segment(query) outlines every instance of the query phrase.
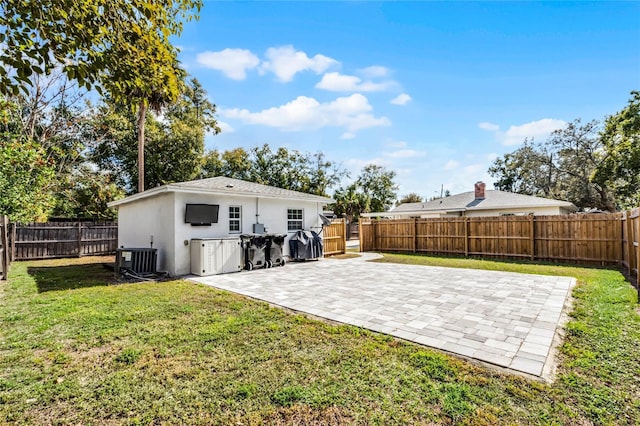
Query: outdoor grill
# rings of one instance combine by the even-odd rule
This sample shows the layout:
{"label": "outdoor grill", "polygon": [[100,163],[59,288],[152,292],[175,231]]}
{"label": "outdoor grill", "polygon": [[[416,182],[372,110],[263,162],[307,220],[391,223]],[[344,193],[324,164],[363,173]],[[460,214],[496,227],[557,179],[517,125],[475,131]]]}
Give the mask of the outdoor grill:
{"label": "outdoor grill", "polygon": [[323,254],[323,245],[321,237],[316,232],[299,230],[289,239],[290,253],[290,258],[293,260],[309,260],[321,258]]}

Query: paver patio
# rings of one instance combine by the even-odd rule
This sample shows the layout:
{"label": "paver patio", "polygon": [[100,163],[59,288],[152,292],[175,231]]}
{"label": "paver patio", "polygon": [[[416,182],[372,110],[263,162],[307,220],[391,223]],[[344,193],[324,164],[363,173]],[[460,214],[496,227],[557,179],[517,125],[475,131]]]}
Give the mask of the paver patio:
{"label": "paver patio", "polygon": [[571,289],[575,282],[574,278],[522,274],[506,272],[365,262],[379,255],[367,253],[356,259],[325,259],[313,262],[290,264],[284,267],[205,277],[189,277],[194,281],[241,294],[277,305],[331,320],[362,327],[487,363],[535,376],[548,379],[554,367],[554,339]]}

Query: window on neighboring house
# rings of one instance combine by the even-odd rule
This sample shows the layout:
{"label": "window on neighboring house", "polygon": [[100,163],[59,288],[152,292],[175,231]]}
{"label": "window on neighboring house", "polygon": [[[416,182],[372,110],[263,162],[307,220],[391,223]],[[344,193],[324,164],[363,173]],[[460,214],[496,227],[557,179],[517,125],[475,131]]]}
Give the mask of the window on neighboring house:
{"label": "window on neighboring house", "polygon": [[229,233],[237,233],[241,232],[242,227],[241,226],[241,206],[229,206]]}
{"label": "window on neighboring house", "polygon": [[295,231],[303,229],[303,209],[288,209],[287,212],[288,226],[288,231]]}

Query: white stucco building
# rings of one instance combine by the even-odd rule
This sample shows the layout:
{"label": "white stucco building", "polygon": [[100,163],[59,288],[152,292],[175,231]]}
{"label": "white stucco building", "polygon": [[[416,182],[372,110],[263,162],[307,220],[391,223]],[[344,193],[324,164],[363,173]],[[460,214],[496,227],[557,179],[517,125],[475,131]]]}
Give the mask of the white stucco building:
{"label": "white stucco building", "polygon": [[[174,276],[188,274],[190,270],[190,240],[197,238],[217,238],[238,236],[260,230],[262,224],[264,232],[286,234],[284,254],[288,255],[288,238],[300,229],[321,230],[320,214],[331,199],[324,197],[223,177],[212,178],[165,185],[109,203],[110,207],[118,208],[118,246],[128,248],[149,247],[158,248],[158,270],[165,271]],[[185,213],[188,204],[218,206],[217,222],[199,226],[186,222]]]}
{"label": "white stucco building", "polygon": [[463,216],[472,217],[527,215],[550,215],[569,214],[577,211],[577,207],[570,202],[550,199],[496,190],[486,190],[484,182],[477,182],[473,191],[466,192],[426,202],[402,204],[387,212],[364,213],[360,216],[367,217],[404,218],[430,218]]}

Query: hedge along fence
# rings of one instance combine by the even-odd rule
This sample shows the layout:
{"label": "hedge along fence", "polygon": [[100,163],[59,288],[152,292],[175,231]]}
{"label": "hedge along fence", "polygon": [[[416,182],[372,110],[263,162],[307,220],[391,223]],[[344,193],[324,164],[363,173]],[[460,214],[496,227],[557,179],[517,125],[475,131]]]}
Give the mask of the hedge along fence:
{"label": "hedge along fence", "polygon": [[640,258],[638,243],[640,232],[640,208],[626,212],[607,214],[586,214],[538,216],[464,217],[365,220],[360,218],[360,251],[388,251],[523,259],[594,265],[620,265],[625,267],[631,276],[637,277]]}

